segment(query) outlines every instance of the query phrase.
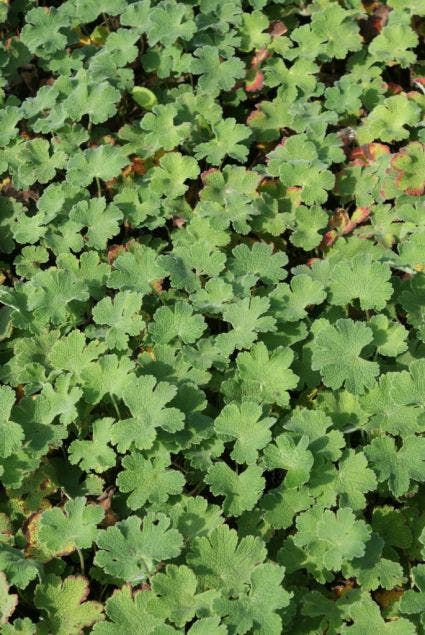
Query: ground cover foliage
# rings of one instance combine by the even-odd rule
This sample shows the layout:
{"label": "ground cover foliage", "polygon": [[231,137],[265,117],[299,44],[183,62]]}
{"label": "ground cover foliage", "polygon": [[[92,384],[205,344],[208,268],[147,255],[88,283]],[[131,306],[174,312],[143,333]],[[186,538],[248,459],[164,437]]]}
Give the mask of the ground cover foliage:
{"label": "ground cover foliage", "polygon": [[425,598],[425,244],[424,59],[425,7],[423,0],[269,0],[71,0],[67,2],[1,1],[0,207],[0,619],[2,634],[118,635],[335,634],[411,635],[424,632]]}

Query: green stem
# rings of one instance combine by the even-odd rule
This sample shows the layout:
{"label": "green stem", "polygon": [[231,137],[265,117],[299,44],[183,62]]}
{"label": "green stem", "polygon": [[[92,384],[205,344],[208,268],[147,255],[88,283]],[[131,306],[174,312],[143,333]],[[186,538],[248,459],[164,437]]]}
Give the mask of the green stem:
{"label": "green stem", "polygon": [[195,496],[201,493],[206,486],[205,482],[204,481],[200,481],[189,493],[188,496]]}
{"label": "green stem", "polygon": [[113,394],[110,394],[110,398],[116,413],[119,420],[121,420],[121,414],[114,396]]}
{"label": "green stem", "polygon": [[77,552],[79,557],[81,574],[84,576],[85,574],[85,567],[83,555],[80,549],[77,548]]}

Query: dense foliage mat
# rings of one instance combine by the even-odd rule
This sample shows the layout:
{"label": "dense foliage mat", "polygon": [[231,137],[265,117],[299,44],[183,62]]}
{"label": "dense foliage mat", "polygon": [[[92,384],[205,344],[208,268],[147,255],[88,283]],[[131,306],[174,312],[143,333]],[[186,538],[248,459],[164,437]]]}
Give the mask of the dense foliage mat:
{"label": "dense foliage mat", "polygon": [[0,619],[2,634],[190,635],[314,635],[411,635],[425,630],[425,197],[425,4],[423,0],[70,0],[66,1],[1,0],[1,43],[0,175]]}

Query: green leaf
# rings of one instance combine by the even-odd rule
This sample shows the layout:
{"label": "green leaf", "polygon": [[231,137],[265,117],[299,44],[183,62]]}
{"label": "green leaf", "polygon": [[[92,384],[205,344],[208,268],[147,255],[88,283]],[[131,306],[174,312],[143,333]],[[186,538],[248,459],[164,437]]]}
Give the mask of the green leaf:
{"label": "green leaf", "polygon": [[70,464],[78,464],[83,471],[93,471],[98,473],[102,473],[115,465],[116,457],[114,450],[110,447],[111,437],[111,433],[114,421],[112,418],[102,418],[93,422],[92,427],[92,438],[88,440],[75,439],[70,445],[68,451]]}
{"label": "green leaf", "polygon": [[75,16],[82,22],[92,22],[103,12],[115,16],[121,13],[125,10],[126,6],[125,0],[100,0],[94,6],[90,0],[79,0],[74,9],[75,11]]}
{"label": "green leaf", "polygon": [[355,576],[364,590],[374,590],[380,587],[389,590],[402,585],[403,581],[403,569],[399,563],[389,559],[382,557],[384,542],[377,534],[372,534],[371,538],[367,544],[364,555],[343,567],[344,575],[348,577]]}
{"label": "green leaf", "polygon": [[288,406],[289,400],[289,391],[297,386],[298,378],[289,367],[293,360],[293,352],[288,348],[278,347],[270,354],[264,343],[260,342],[252,346],[249,352],[239,353],[236,359],[237,373],[234,380],[223,383],[223,390],[226,395],[237,397],[241,395],[248,399],[271,404],[276,404],[282,407]]}
{"label": "green leaf", "polygon": [[310,473],[314,460],[312,453],[307,449],[309,445],[309,440],[307,436],[303,435],[296,445],[293,439],[287,432],[276,437],[274,444],[270,444],[264,451],[264,463],[267,469],[282,469],[286,470],[285,481],[285,487],[292,488],[302,485],[309,480]]}
{"label": "green leaf", "polygon": [[108,282],[109,287],[124,290],[134,291],[138,293],[147,294],[152,292],[152,283],[160,279],[166,275],[166,272],[162,265],[162,260],[157,255],[155,251],[149,247],[136,243],[130,247],[129,251],[122,252],[114,262],[114,268]]}
{"label": "green leaf", "polygon": [[379,371],[378,364],[364,359],[360,356],[362,349],[372,341],[372,331],[365,324],[348,319],[338,319],[333,327],[327,320],[321,320],[315,324],[314,333],[315,335],[312,348],[312,369],[320,371],[324,384],[334,389],[340,388],[344,384],[349,391],[355,394],[362,394],[366,388],[371,388]]}
{"label": "green leaf", "polygon": [[246,594],[242,594],[236,599],[219,598],[214,604],[219,613],[226,616],[225,621],[231,628],[235,628],[242,632],[249,632],[253,627],[271,635],[279,635],[282,631],[282,620],[277,611],[289,605],[291,595],[281,586],[284,573],[284,568],[270,562],[259,565],[253,570]]}
{"label": "green leaf", "polygon": [[[120,91],[113,87],[109,82],[105,81],[97,83],[90,83],[90,77],[79,70],[75,78],[75,84],[72,91],[62,104],[68,117],[76,121],[80,121],[84,115],[88,115],[90,122],[94,124],[103,123],[115,115],[117,110],[117,104],[121,96]],[[106,41],[109,45],[110,38]]]}
{"label": "green leaf", "polygon": [[409,137],[409,132],[405,126],[413,126],[419,122],[419,110],[417,106],[414,102],[409,100],[405,93],[386,98],[383,102],[375,107],[370,113],[358,130],[357,135],[359,143],[365,144],[375,140],[379,140],[385,142],[400,141]]}
{"label": "green leaf", "polygon": [[341,508],[335,513],[329,510],[325,510],[320,513],[320,518],[315,522],[312,512],[308,511],[300,515],[296,523],[298,531],[294,537],[295,544],[299,547],[312,550],[312,555],[327,569],[333,571],[339,571],[343,563],[362,556],[365,550],[365,545],[370,535],[371,531],[367,524],[362,520],[356,520],[352,511],[348,508]]}
{"label": "green leaf", "polygon": [[400,603],[400,609],[403,614],[421,614],[423,619],[423,615],[425,608],[425,564],[419,564],[412,569],[412,575],[415,587],[420,591],[416,592],[412,589],[408,590],[404,593]]}
{"label": "green leaf", "polygon": [[191,64],[191,72],[195,75],[199,75],[198,84],[200,90],[207,92],[213,97],[217,95],[223,90],[228,91],[232,89],[237,79],[243,78],[245,74],[244,63],[239,59],[233,56],[221,62],[217,50],[214,46],[206,45],[196,49],[194,53],[195,57]]}
{"label": "green leaf", "polygon": [[28,188],[36,182],[43,184],[47,183],[55,177],[57,170],[64,168],[66,161],[66,157],[65,153],[52,147],[50,143],[46,139],[36,138],[22,144],[13,150],[13,155],[9,155],[9,164],[14,182],[16,187],[24,189]]}
{"label": "green leaf", "polygon": [[13,623],[5,624],[3,630],[4,635],[19,635],[17,634],[26,635],[35,635],[36,631],[36,627],[34,623],[28,618],[17,618]]}
{"label": "green leaf", "polygon": [[365,448],[366,455],[377,474],[378,482],[388,481],[388,485],[390,490],[397,499],[408,492],[410,487],[411,481],[424,482],[425,478],[425,461],[424,457],[425,443],[425,438],[414,436],[409,436],[405,438],[401,447],[398,450],[393,438],[386,436],[374,438],[370,445]]}
{"label": "green leaf", "polygon": [[220,624],[220,617],[207,617],[196,621],[191,627],[188,631],[189,635],[226,635],[228,632],[227,628],[224,624]]}
{"label": "green leaf", "polygon": [[79,151],[73,154],[68,161],[66,178],[70,184],[82,187],[89,186],[94,179],[100,179],[106,181],[118,176],[127,163],[127,159],[119,148],[108,145],[102,145],[95,148],[91,148],[83,151]]}
{"label": "green leaf", "polygon": [[162,618],[150,612],[152,601],[151,594],[143,590],[132,592],[130,585],[125,585],[120,589],[116,589],[112,595],[106,600],[105,610],[108,620],[103,622],[97,622],[91,631],[96,635],[119,635],[124,632],[133,633],[138,633],[141,635],[148,635],[164,624]]}
{"label": "green leaf", "polygon": [[8,107],[3,107],[0,116],[1,133],[0,134],[0,146],[7,146],[12,139],[17,136],[18,130],[15,125],[20,121],[21,115],[20,110],[15,106],[6,106]]}
{"label": "green leaf", "polygon": [[265,481],[262,475],[262,470],[259,466],[249,465],[244,472],[236,473],[225,462],[220,462],[211,466],[205,479],[210,486],[210,490],[215,496],[220,495],[224,495],[223,510],[226,516],[240,516],[244,511],[253,509],[261,494],[265,485]]}
{"label": "green leaf", "polygon": [[194,21],[188,16],[188,12],[186,7],[175,2],[170,2],[165,6],[161,6],[155,7],[150,11],[147,26],[147,31],[150,47],[159,42],[164,45],[171,44],[178,39],[186,40],[190,40],[196,29]]}
{"label": "green leaf", "polygon": [[285,253],[279,252],[273,253],[273,246],[265,243],[255,242],[250,249],[246,244],[239,245],[232,250],[233,258],[229,267],[235,278],[235,285],[242,287],[244,291],[255,285],[259,279],[266,284],[273,284],[287,277],[287,273],[283,267],[287,264],[288,260]]}
{"label": "green leaf", "polygon": [[36,562],[30,558],[26,558],[22,551],[2,543],[0,545],[0,571],[5,573],[8,581],[13,585],[20,589],[25,589],[41,572]]}
{"label": "green leaf", "polygon": [[417,47],[418,37],[414,30],[410,26],[410,21],[407,12],[396,11],[391,12],[385,25],[381,32],[374,38],[369,47],[369,52],[374,60],[390,65],[398,63],[403,69],[414,63],[416,59],[416,55],[408,49]]}
{"label": "green leaf", "polygon": [[371,309],[382,310],[392,295],[392,286],[389,281],[391,272],[387,264],[373,261],[371,256],[359,255],[348,261],[344,261],[336,264],[333,270],[333,278],[330,283],[330,303],[343,306],[352,303],[353,299],[358,299],[362,311]]}
{"label": "green leaf", "polygon": [[149,331],[154,341],[162,344],[171,342],[177,338],[185,343],[192,343],[199,339],[206,327],[204,319],[201,315],[193,314],[193,310],[189,305],[182,302],[177,302],[173,308],[165,306],[159,308],[154,315],[154,320],[149,326]]}
{"label": "green leaf", "polygon": [[278,176],[285,187],[301,187],[301,200],[309,205],[325,202],[328,196],[327,191],[333,188],[335,181],[334,176],[320,159],[315,146],[304,133],[290,137],[268,155],[268,171],[271,176]]}
{"label": "green leaf", "polygon": [[95,539],[97,531],[97,526],[102,520],[104,516],[104,510],[99,505],[87,505],[85,498],[81,497],[72,500],[68,500],[63,511],[56,507],[42,513],[39,522],[38,539],[48,550],[56,555],[66,555],[77,549],[85,549],[90,547]]}
{"label": "green leaf", "polygon": [[254,402],[244,401],[240,405],[232,404],[225,406],[219,415],[215,420],[214,427],[218,435],[223,436],[224,440],[230,439],[235,440],[231,455],[232,459],[240,464],[250,464],[256,462],[258,455],[258,451],[264,448],[271,440],[271,436],[270,427],[273,426],[276,420],[271,417],[262,417],[262,408]]}
{"label": "green leaf", "polygon": [[0,457],[5,458],[12,454],[21,447],[24,436],[23,430],[19,424],[10,420],[10,416],[15,400],[15,395],[12,389],[7,386],[0,386]]}
{"label": "green leaf", "polygon": [[275,330],[275,319],[270,316],[264,316],[269,307],[269,301],[265,298],[254,297],[250,298],[245,298],[225,308],[223,312],[223,319],[231,324],[233,328],[226,333],[219,334],[216,338],[217,347],[222,349],[225,354],[230,354],[235,349],[250,348],[257,338],[259,333],[272,331]]}
{"label": "green leaf", "polygon": [[293,276],[290,285],[282,284],[277,286],[270,295],[271,307],[278,320],[285,322],[293,322],[304,318],[308,315],[306,308],[312,305],[321,304],[326,297],[326,293],[321,283],[304,274]]}
{"label": "green leaf", "polygon": [[155,595],[155,603],[154,607],[155,611],[170,621],[178,627],[182,627],[188,622],[192,621],[196,613],[201,613],[211,602],[217,594],[213,591],[209,591],[202,593],[197,593],[198,581],[193,571],[186,566],[167,565],[165,572],[161,572],[154,576],[152,580],[152,589]]}
{"label": "green leaf", "polygon": [[[340,59],[344,59],[349,51],[355,51],[361,49],[361,38],[357,22],[351,19],[350,12],[337,5],[327,5],[321,10],[316,11],[313,15],[311,24],[312,32],[319,37],[324,44],[321,52],[325,59],[333,58]],[[332,35],[338,33],[337,38]]]}
{"label": "green leaf", "polygon": [[378,534],[385,539],[386,544],[405,549],[407,549],[411,546],[413,538],[412,533],[408,525],[406,516],[403,514],[403,510],[398,510],[390,506],[384,506],[382,507],[376,507],[373,513],[372,522],[373,530]]}
{"label": "green leaf", "polygon": [[0,624],[6,624],[11,616],[15,610],[16,606],[18,602],[18,596],[15,594],[9,594],[9,587],[6,578],[4,574],[0,572]]}
{"label": "green leaf", "polygon": [[55,575],[51,574],[35,588],[34,603],[44,616],[40,633],[54,632],[58,635],[78,635],[82,629],[88,627],[103,618],[103,608],[100,603],[93,601],[85,601],[89,593],[89,584],[87,579],[81,576],[70,576],[63,580]]}
{"label": "green leaf", "polygon": [[151,458],[145,458],[141,453],[135,453],[125,456],[122,462],[123,470],[119,473],[116,481],[120,491],[131,494],[126,501],[131,510],[143,508],[148,500],[151,503],[165,503],[170,495],[180,494],[185,483],[184,475],[176,470],[168,469],[172,461],[168,452],[162,452]]}
{"label": "green leaf", "polygon": [[176,408],[166,406],[175,396],[177,392],[176,387],[166,382],[157,382],[153,376],[148,375],[137,377],[133,375],[121,391],[121,395],[133,418],[119,421],[114,424],[112,431],[112,442],[116,444],[119,452],[125,452],[133,446],[141,450],[151,448],[157,436],[157,427],[170,432],[175,432],[183,428],[184,414]]}
{"label": "green leaf", "polygon": [[372,491],[376,488],[377,482],[374,472],[368,466],[368,462],[363,452],[356,453],[353,449],[347,449],[338,464],[338,472],[335,484],[335,488],[339,496],[339,502],[341,506],[350,507],[355,511],[362,509],[366,506],[366,502],[365,493]]}
{"label": "green leaf", "polygon": [[249,232],[249,221],[259,213],[253,202],[258,198],[257,186],[260,180],[259,175],[240,166],[225,165],[222,172],[212,171],[204,175],[204,181],[205,185],[200,194],[199,213],[217,222],[221,228],[225,228],[232,224],[236,231],[245,235]]}
{"label": "green leaf", "polygon": [[59,324],[67,320],[70,310],[68,306],[73,300],[83,302],[87,300],[89,296],[87,285],[74,274],[61,269],[52,268],[41,271],[34,275],[26,289],[28,296],[27,305],[29,310],[34,311],[36,316],[40,316],[44,321]]}
{"label": "green leaf", "polygon": [[144,138],[144,144],[145,148],[143,154],[152,155],[160,148],[169,151],[182,144],[189,135],[190,127],[188,123],[183,123],[179,125],[174,125],[174,120],[178,112],[176,108],[171,104],[154,106],[151,113],[147,113],[140,122],[140,126],[145,133]]}
{"label": "green leaf", "polygon": [[96,359],[105,351],[105,347],[96,340],[86,345],[86,339],[83,333],[77,330],[73,330],[66,336],[57,341],[52,347],[49,356],[49,361],[54,369],[63,371],[67,371],[78,377],[84,368],[88,367],[91,362]]}
{"label": "green leaf", "polygon": [[294,232],[290,235],[290,240],[292,244],[306,251],[310,251],[319,245],[322,239],[320,231],[326,228],[329,218],[325,211],[320,207],[315,206],[311,207],[300,206],[295,211],[295,218],[296,224]]}
{"label": "green leaf", "polygon": [[266,47],[270,40],[270,35],[263,33],[269,25],[269,21],[266,15],[260,11],[254,11],[251,13],[244,13],[242,17],[242,26],[240,30],[242,37],[241,46],[241,50],[245,51],[249,51],[253,49],[260,49]]}
{"label": "green leaf", "polygon": [[408,333],[404,326],[398,322],[390,321],[385,315],[382,314],[371,317],[370,323],[373,333],[373,342],[376,347],[379,354],[388,357],[396,357],[405,351],[408,345],[406,341]]}
{"label": "green leaf", "polygon": [[171,199],[175,199],[185,194],[188,188],[185,182],[190,179],[196,179],[200,171],[196,160],[192,157],[185,156],[178,152],[170,152],[161,157],[159,161],[159,166],[153,168],[151,174],[151,187],[156,194],[165,196]]}
{"label": "green leaf", "polygon": [[105,530],[100,530],[96,541],[99,548],[95,557],[95,564],[101,567],[106,573],[136,585],[155,573],[155,569],[159,562],[177,557],[180,553],[182,548],[182,538],[177,530],[170,528],[170,519],[162,513],[155,514],[149,513],[144,517],[142,528],[141,519],[136,516],[130,516]]}
{"label": "green leaf", "polygon": [[65,13],[60,11],[54,7],[49,7],[47,11],[43,7],[38,7],[33,9],[27,14],[26,19],[27,24],[23,28],[21,37],[23,42],[33,54],[43,55],[48,56],[56,52],[65,48],[67,41],[66,36],[61,32],[61,28],[68,26],[68,19]]}
{"label": "green leaf", "polygon": [[105,297],[93,307],[92,314],[94,322],[99,325],[104,325],[103,334],[101,329],[96,329],[98,337],[101,332],[109,349],[124,350],[128,347],[128,336],[136,336],[140,334],[145,325],[143,318],[139,314],[142,302],[142,294],[129,291],[119,291],[113,299],[109,297]]}
{"label": "green leaf", "polygon": [[88,228],[84,236],[86,244],[90,247],[99,250],[105,248],[109,239],[119,233],[119,222],[122,218],[122,213],[115,205],[106,205],[105,197],[99,197],[88,201],[81,201],[72,208],[70,214],[69,218],[82,227]]}
{"label": "green leaf", "polygon": [[312,499],[305,488],[294,488],[292,489],[282,486],[279,488],[274,489],[262,496],[261,507],[265,519],[273,528],[280,529],[285,529],[289,527],[293,524],[294,517],[300,512],[310,507],[312,503]]}
{"label": "green leaf", "polygon": [[417,632],[413,624],[408,620],[404,618],[400,618],[395,621],[386,622],[381,615],[378,605],[372,599],[365,605],[358,605],[354,604],[349,611],[349,615],[350,619],[353,623],[349,626],[344,626],[342,632],[345,635],[361,635],[367,630],[372,630],[376,632],[381,632],[385,635],[413,635]]}
{"label": "green leaf", "polygon": [[221,525],[213,530],[209,536],[196,537],[192,551],[188,554],[188,562],[199,579],[202,589],[215,589],[227,596],[243,592],[245,584],[249,581],[252,572],[257,565],[263,562],[266,556],[266,551],[264,543],[259,537],[250,535],[244,537],[239,540],[237,532],[226,525]]}
{"label": "green leaf", "polygon": [[195,149],[195,155],[197,159],[202,159],[206,158],[207,162],[212,165],[220,165],[225,157],[229,156],[242,164],[246,160],[248,153],[248,149],[245,145],[241,143],[250,137],[251,133],[248,127],[242,124],[237,123],[234,118],[228,118],[220,121],[213,127],[214,138],[209,141],[198,144]]}

